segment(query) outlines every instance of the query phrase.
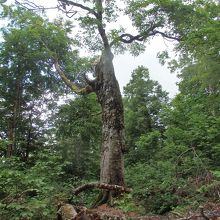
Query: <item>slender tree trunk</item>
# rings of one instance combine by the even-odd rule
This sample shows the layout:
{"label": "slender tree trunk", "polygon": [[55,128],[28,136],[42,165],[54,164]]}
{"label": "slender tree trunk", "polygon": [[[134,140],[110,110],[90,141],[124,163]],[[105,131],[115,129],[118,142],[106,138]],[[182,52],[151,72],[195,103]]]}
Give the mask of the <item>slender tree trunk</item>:
{"label": "slender tree trunk", "polygon": [[10,157],[14,155],[17,141],[16,142],[17,134],[17,127],[20,114],[21,109],[21,105],[22,87],[22,78],[20,77],[19,76],[16,80],[15,94],[15,98],[14,102],[12,118],[9,122],[8,131],[8,138],[10,142],[7,147],[6,157]]}
{"label": "slender tree trunk", "polygon": [[11,157],[13,154],[14,149],[13,151],[14,134],[13,121],[10,121],[8,124],[8,132],[7,136],[8,134],[8,139],[10,143],[7,145],[6,157]]}
{"label": "slender tree trunk", "polygon": [[24,161],[28,161],[29,157],[30,150],[32,142],[31,140],[32,136],[32,111],[29,115],[29,120],[28,118],[29,122],[29,126],[27,132],[26,147],[24,155]]}
{"label": "slender tree trunk", "polygon": [[[124,164],[123,160],[124,140],[123,134],[124,126],[124,115],[123,108],[122,99],[118,83],[115,76],[114,69],[112,61],[113,59],[113,55],[110,50],[106,50],[102,55],[99,62],[96,66],[96,81],[94,89],[98,97],[98,101],[101,105],[102,109],[102,135],[101,158],[101,167],[100,182],[104,183],[117,185],[124,186]],[[103,196],[106,197],[104,200],[109,200],[108,196]],[[106,201],[102,201],[102,203],[106,202]]]}

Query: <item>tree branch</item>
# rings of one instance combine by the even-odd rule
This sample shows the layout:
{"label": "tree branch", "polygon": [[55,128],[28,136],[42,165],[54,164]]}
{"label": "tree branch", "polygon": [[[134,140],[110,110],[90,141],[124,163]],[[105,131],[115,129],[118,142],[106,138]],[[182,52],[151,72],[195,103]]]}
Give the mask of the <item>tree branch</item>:
{"label": "tree branch", "polygon": [[58,0],[58,1],[60,4],[59,8],[61,8],[62,7],[65,12],[66,10],[66,15],[67,13],[66,6],[72,6],[77,7],[89,12],[91,14],[95,16],[97,20],[97,24],[99,33],[103,42],[104,46],[105,49],[109,49],[110,47],[107,36],[105,32],[105,30],[103,26],[102,19],[103,9],[102,0],[94,0],[96,7],[97,10],[96,11],[91,8],[79,3],[74,2],[69,0]]}
{"label": "tree branch", "polygon": [[182,38],[180,37],[171,36],[163,32],[155,30],[156,31],[151,32],[153,33],[153,35],[159,34],[163,37],[169,39],[178,41],[182,41]]}
{"label": "tree branch", "polygon": [[[146,31],[141,34],[136,35],[128,34],[130,33],[125,33],[119,36],[118,40],[124,43],[128,44],[134,42],[132,41],[137,41],[141,42],[145,40],[147,37],[154,36],[158,34],[165,38],[173,40],[179,41],[183,40],[179,37],[171,36],[165,33],[154,29],[157,26],[152,26]],[[110,46],[114,45],[115,42],[114,41],[110,43]]]}
{"label": "tree branch", "polygon": [[73,10],[74,6],[73,6],[69,9],[66,8],[66,5],[60,2],[59,2],[58,6],[58,10],[59,10],[64,13],[65,13],[68,18],[72,18],[76,13],[77,15],[77,11]]}
{"label": "tree branch", "polygon": [[[67,17],[71,18],[73,16],[78,12],[73,10],[72,11],[73,7],[77,7],[87,11],[92,14],[97,18],[98,18],[98,14],[92,9],[86,6],[79,3],[74,2],[67,0],[58,0],[58,6],[50,7],[45,7],[34,3],[34,2],[27,0],[25,0],[22,4],[19,0],[15,0],[15,3],[22,6],[23,7],[29,10],[33,10],[31,11],[37,10],[41,10],[56,9],[60,10],[66,14],[67,16]],[[71,9],[67,10],[66,7],[67,6],[73,6]]]}
{"label": "tree branch", "polygon": [[19,2],[21,1],[15,0],[15,3],[22,6],[22,7],[27,9],[30,10],[34,11],[37,10],[44,10],[55,9],[59,8],[57,6],[51,7],[43,7],[45,6],[38,5],[31,1],[24,1],[24,3]]}
{"label": "tree branch", "polygon": [[97,17],[96,17],[98,21],[98,30],[103,42],[104,46],[104,48],[109,50],[110,49],[110,45],[106,34],[105,30],[103,26],[103,22],[102,18],[103,10],[102,0],[95,0],[97,11]]}
{"label": "tree branch", "polygon": [[121,192],[129,193],[133,191],[131,190],[133,189],[117,185],[112,185],[104,183],[92,182],[93,183],[88,183],[83,185],[79,187],[74,190],[73,191],[74,194],[77,195],[83,191],[90,189],[96,188],[108,190],[113,190]]}
{"label": "tree branch", "polygon": [[85,86],[87,87],[82,88],[78,86],[73,82],[68,79],[63,71],[60,67],[56,53],[55,53],[48,48],[44,41],[40,39],[40,40],[45,47],[52,60],[55,63],[53,63],[56,70],[63,81],[71,90],[77,94],[81,95],[88,94],[94,91],[92,87],[89,85]]}
{"label": "tree branch", "polygon": [[59,3],[61,7],[66,11],[66,6],[71,6],[69,5],[80,8],[88,12],[96,17],[97,21],[98,30],[104,44],[104,48],[107,49],[111,48],[110,47],[107,36],[105,32],[105,30],[103,26],[102,19],[103,9],[102,0],[94,0],[94,3],[95,1],[97,11],[94,10],[89,7],[85,6],[85,5],[68,0],[58,0]]}
{"label": "tree branch", "polygon": [[92,92],[93,92],[93,90],[91,86],[89,86],[89,85],[83,88],[81,88],[67,78],[65,74],[60,67],[57,59],[55,59],[54,65],[56,70],[64,82],[71,90],[77,94],[83,95],[84,94],[88,94]]}
{"label": "tree branch", "polygon": [[[123,34],[119,36],[119,40],[124,43],[132,43],[134,41],[144,41],[147,37],[154,36],[158,34],[159,34],[163,37],[169,39],[180,41],[181,41],[181,38],[173,36],[170,36],[162,32],[155,30],[156,31],[149,32],[146,34],[141,34],[134,36],[130,34],[126,33],[127,34]],[[115,43],[113,42],[110,44],[112,45]]]}
{"label": "tree branch", "polygon": [[[134,42],[132,41],[143,41],[145,39],[142,35],[138,35],[134,36],[130,34],[126,33],[124,34],[123,34],[119,36],[119,40],[124,43],[128,43],[127,44]],[[113,42],[112,41],[111,45],[115,44]]]}
{"label": "tree branch", "polygon": [[58,2],[60,2],[64,9],[67,4],[67,6],[71,5],[82,9],[87,11],[92,14],[97,18],[98,16],[98,14],[92,9],[86,6],[79,3],[73,2],[74,1],[64,0],[58,0]]}

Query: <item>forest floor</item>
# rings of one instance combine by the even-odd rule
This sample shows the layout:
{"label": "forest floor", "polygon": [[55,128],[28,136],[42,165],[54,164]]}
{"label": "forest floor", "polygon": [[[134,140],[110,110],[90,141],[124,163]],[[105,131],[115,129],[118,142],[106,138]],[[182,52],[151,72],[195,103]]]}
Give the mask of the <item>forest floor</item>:
{"label": "forest floor", "polygon": [[80,220],[78,219],[85,220],[121,220],[121,219],[125,220],[129,219],[134,220],[220,220],[220,204],[209,203],[202,207],[196,210],[192,210],[188,211],[185,215],[181,215],[181,214],[175,212],[171,212],[166,215],[162,216],[156,215],[151,215],[141,216],[134,212],[125,212],[119,209],[107,206],[108,205],[103,205],[98,207],[94,209],[86,209],[85,207],[81,207],[75,208],[75,209],[77,213],[74,217],[75,218],[69,218],[71,219]]}

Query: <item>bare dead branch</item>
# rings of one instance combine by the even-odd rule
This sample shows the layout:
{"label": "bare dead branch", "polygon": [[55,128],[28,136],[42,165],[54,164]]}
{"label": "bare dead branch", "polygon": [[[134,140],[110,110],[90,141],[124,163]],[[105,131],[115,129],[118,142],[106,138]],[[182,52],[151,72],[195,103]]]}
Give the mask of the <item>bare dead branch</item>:
{"label": "bare dead branch", "polygon": [[111,190],[118,191],[122,193],[128,193],[132,192],[132,189],[130,188],[125,187],[117,185],[112,185],[104,183],[92,182],[93,183],[88,183],[81,186],[73,190],[73,192],[76,196],[77,195],[82,192],[89,189],[99,188],[100,189]]}
{"label": "bare dead branch", "polygon": [[58,8],[57,6],[51,7],[46,7],[39,5],[38,5],[31,1],[27,1],[21,2],[17,0],[15,0],[15,3],[23,7],[23,8],[27,8],[26,9],[34,11],[39,10],[41,11],[46,10],[54,9],[58,9]]}
{"label": "bare dead branch", "polygon": [[[35,11],[38,10],[44,11],[45,10],[53,9],[57,9],[61,11],[66,14],[66,16],[70,18],[74,16],[77,12],[76,10],[73,10],[75,7],[80,8],[87,11],[91,14],[92,14],[97,18],[98,18],[98,14],[92,9],[86,6],[79,3],[74,2],[67,0],[58,0],[58,5],[53,7],[45,7],[41,5],[36,4],[33,2],[29,0],[22,1],[22,2],[18,0],[15,0],[15,3],[29,10]],[[69,9],[67,9],[66,5],[67,6],[73,6]]]}
{"label": "bare dead branch", "polygon": [[13,202],[20,200],[26,199],[28,197],[32,197],[37,196],[38,192],[38,190],[36,189],[28,189],[18,194],[14,195],[11,194],[7,196],[7,197],[0,201],[4,204],[5,204],[5,207],[3,208],[7,208],[7,206],[11,204]]}
{"label": "bare dead branch", "polygon": [[64,4],[60,2],[58,2],[58,6],[57,6],[59,11],[63,12],[68,18],[72,18],[73,16],[77,14],[77,11],[72,9],[75,7],[73,6],[69,9],[66,8],[65,4]]}
{"label": "bare dead branch", "polygon": [[92,9],[82,4],[67,0],[58,0],[58,2],[63,6],[64,10],[66,6],[72,6],[77,7],[89,12],[91,14],[93,14],[97,19],[98,15],[93,9]]}

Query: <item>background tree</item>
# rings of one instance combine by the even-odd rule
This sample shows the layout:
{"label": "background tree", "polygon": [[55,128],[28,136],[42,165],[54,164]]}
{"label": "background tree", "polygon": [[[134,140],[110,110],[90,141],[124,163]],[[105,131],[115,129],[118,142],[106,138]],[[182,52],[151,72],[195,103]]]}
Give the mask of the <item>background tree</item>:
{"label": "background tree", "polygon": [[125,96],[124,100],[125,112],[125,127],[127,150],[129,153],[129,161],[140,161],[141,159],[146,161],[151,158],[152,158],[153,154],[157,152],[157,148],[165,130],[165,127],[161,120],[160,114],[163,109],[164,105],[168,103],[168,97],[166,92],[162,90],[161,85],[156,81],[151,80],[149,76],[149,72],[147,68],[141,66],[133,71],[131,80],[124,88],[124,92]]}
{"label": "background tree", "polygon": [[[173,101],[172,108],[167,115],[168,123],[168,128],[167,132],[168,137],[168,141],[174,142],[176,146],[181,145],[192,151],[197,151],[206,162],[217,165],[218,163],[218,148],[219,136],[217,131],[219,128],[219,111],[217,105],[219,97],[219,89],[210,88],[210,84],[204,84],[204,76],[199,64],[195,64],[188,67],[183,70],[181,75],[180,92],[181,92]],[[205,68],[205,73],[207,70]]]}
{"label": "background tree", "polygon": [[[172,116],[168,113],[169,117],[178,119],[168,128],[167,133],[172,136],[185,141],[186,151],[191,146],[190,150],[194,149],[201,153],[201,156],[207,164],[211,157],[212,156],[204,155],[207,148],[210,154],[213,146],[216,150],[216,143],[209,144],[209,141],[214,141],[219,138],[214,135],[217,124],[216,119],[218,122],[218,111],[216,107],[219,91],[219,73],[218,69],[219,63],[219,53],[218,55],[219,42],[218,37],[220,32],[215,28],[219,23],[218,15],[220,10],[219,5],[216,1],[202,1],[199,3],[196,1],[189,4],[184,4],[176,10],[175,10],[179,15],[184,14],[188,14],[192,22],[188,26],[185,17],[183,20],[168,13],[168,9],[176,3],[168,2],[168,4],[162,4],[160,9],[175,23],[175,33],[178,33],[181,38],[180,42],[176,45],[176,50],[180,52],[178,61],[171,61],[172,67],[181,69],[180,76],[181,82],[179,86],[180,94],[173,101],[173,111],[170,109]],[[205,138],[210,136],[207,132],[211,131],[213,139]],[[184,143],[182,141],[178,143],[173,140],[176,144]],[[178,128],[177,130],[171,128],[173,127]],[[209,128],[214,127],[213,129],[209,130]],[[192,13],[192,8],[195,13]],[[203,139],[201,136],[203,132]]]}
{"label": "background tree", "polygon": [[[55,23],[51,22],[32,12],[18,8],[5,7],[1,14],[6,24],[5,28],[1,28],[1,33],[3,37],[1,44],[0,59],[0,113],[1,117],[0,126],[0,149],[1,153],[0,164],[0,174],[1,178],[0,183],[0,201],[1,219],[53,219],[57,211],[56,207],[57,201],[62,200],[67,201],[68,195],[71,195],[69,184],[74,186],[78,181],[77,177],[66,175],[67,164],[61,156],[61,153],[55,144],[51,145],[50,135],[49,131],[54,122],[50,120],[57,108],[57,102],[59,95],[62,95],[65,90],[60,84],[60,80],[54,73],[54,69],[47,49],[44,44],[43,39],[51,47],[56,46],[61,53],[60,58],[66,56],[65,65],[74,57],[74,62],[79,62],[77,50],[70,53],[70,40],[67,36],[66,28],[71,24],[64,25],[61,20],[57,20]],[[61,22],[63,25],[61,29]]]}
{"label": "background tree", "polygon": [[17,22],[13,25],[12,23],[11,27],[3,31],[3,38],[4,40],[1,44],[1,94],[2,104],[1,115],[7,124],[4,124],[2,132],[4,139],[8,139],[9,143],[5,154],[9,157],[16,154],[23,154],[23,158],[28,158],[28,153],[34,144],[35,148],[37,145],[33,140],[43,132],[40,131],[43,121],[37,113],[42,103],[39,98],[43,99],[46,94],[45,91],[45,83],[46,77],[41,74],[41,70],[48,68],[48,63],[39,63],[39,58],[42,58],[42,52],[41,54],[35,49],[40,45],[33,41],[33,32],[28,24],[20,21],[23,17],[31,19],[33,23],[42,22],[41,18],[27,13],[24,15],[21,11],[16,12],[12,16],[19,13],[23,14],[15,20],[12,18],[12,22]]}
{"label": "background tree", "polygon": [[[133,23],[140,31],[144,31],[150,24],[158,26],[159,30],[158,35],[162,32],[177,39],[176,49],[180,59],[171,60],[169,63],[172,70],[184,68],[180,74],[180,93],[173,101],[168,111],[165,111],[164,122],[167,127],[163,147],[157,154],[155,158],[156,162],[149,164],[139,164],[128,169],[128,181],[134,185],[139,182],[135,195],[144,202],[145,207],[150,207],[157,212],[163,212],[181,203],[191,207],[203,202],[212,201],[218,201],[217,197],[213,196],[212,191],[214,185],[218,187],[218,183],[213,180],[213,172],[217,177],[214,164],[216,163],[215,159],[210,155],[215,154],[218,159],[218,136],[216,132],[218,129],[218,114],[215,109],[217,103],[215,98],[218,98],[219,76],[218,66],[219,54],[218,55],[219,42],[218,38],[219,33],[215,26],[219,24],[218,13],[219,15],[219,5],[214,1],[129,1],[128,12],[133,21]],[[160,175],[164,168],[167,175]],[[161,57],[167,59],[167,54],[163,53]],[[155,203],[152,203],[152,198],[154,198]],[[199,192],[197,195],[193,192]],[[160,24],[168,24],[163,26]],[[194,195],[192,199],[190,196]]]}
{"label": "background tree", "polygon": [[61,106],[59,111],[55,117],[56,136],[57,142],[58,147],[62,153],[64,160],[70,163],[68,167],[66,167],[68,173],[79,177],[83,179],[96,179],[98,175],[100,170],[99,165],[99,151],[101,140],[101,117],[100,115],[101,111],[100,107],[96,101],[96,96],[93,94],[86,96],[78,96],[72,101],[68,103]]}
{"label": "background tree", "polygon": [[[163,136],[156,136],[154,131],[140,136],[134,144],[136,148],[128,158],[126,173],[126,180],[134,189],[133,197],[137,204],[144,208],[146,212],[153,212],[161,214],[174,210],[181,213],[188,209],[196,208],[203,203],[214,202],[219,202],[219,197],[214,193],[219,187],[219,174],[218,170],[219,164],[219,111],[218,107],[219,93],[218,89],[209,89],[210,84],[203,75],[209,74],[212,75],[211,70],[215,71],[215,65],[210,68],[201,68],[200,62],[189,66],[183,69],[179,76],[181,80],[179,84],[180,93],[172,101],[169,105],[163,105],[162,111],[160,111],[160,119],[165,126]],[[137,123],[139,119],[144,121],[143,117],[140,113],[142,101],[134,102],[131,107],[136,110],[133,114],[138,113],[135,118],[125,116],[126,120],[129,124],[134,124],[133,129]],[[137,128],[141,128],[146,124],[142,121]],[[125,112],[129,113],[130,108],[125,108]],[[134,92],[138,91],[136,87],[132,87]],[[128,102],[125,106],[129,106],[129,99],[125,101]],[[156,152],[152,150],[157,146]],[[143,91],[143,86],[138,88]],[[162,141],[158,145],[158,140]],[[201,66],[205,66],[204,62]]]}
{"label": "background tree", "polygon": [[[48,50],[45,46],[45,42],[51,47],[60,48],[60,52],[64,58],[69,49],[71,40],[67,36],[66,30],[68,23],[63,29],[59,27],[62,21],[58,19],[54,24],[31,12],[21,9],[13,10],[6,8],[2,15],[7,16],[10,20],[7,27],[2,30],[3,40],[1,44],[0,60],[1,64],[0,70],[1,78],[1,107],[2,125],[1,138],[8,141],[7,148],[2,151],[9,157],[18,154],[27,159],[30,150],[33,150],[33,146],[37,147],[36,139],[42,138],[46,126],[45,115],[49,116],[48,108],[50,108],[50,113],[52,113],[59,95],[66,91],[60,85],[59,79],[55,76],[52,62],[50,56],[48,56]],[[71,53],[65,61],[68,63],[73,57],[77,57],[77,51]],[[66,46],[66,52],[63,51]]]}

